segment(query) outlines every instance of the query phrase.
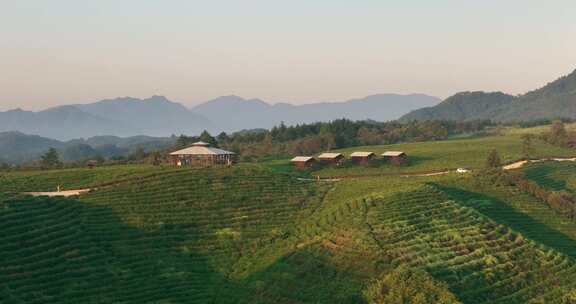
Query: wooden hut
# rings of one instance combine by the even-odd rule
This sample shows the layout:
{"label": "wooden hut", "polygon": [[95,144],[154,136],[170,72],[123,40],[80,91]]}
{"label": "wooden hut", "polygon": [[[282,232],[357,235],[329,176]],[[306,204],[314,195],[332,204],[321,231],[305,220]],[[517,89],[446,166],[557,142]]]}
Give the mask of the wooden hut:
{"label": "wooden hut", "polygon": [[212,147],[208,144],[204,142],[196,142],[187,148],[170,153],[170,161],[172,165],[181,167],[185,166],[202,167],[206,167],[218,165],[229,166],[235,162],[235,153]]}
{"label": "wooden hut", "polygon": [[294,166],[295,168],[300,169],[308,169],[313,167],[316,161],[314,157],[302,156],[297,156],[292,159],[291,162]]}
{"label": "wooden hut", "polygon": [[383,155],[385,161],[395,165],[403,165],[407,163],[408,161],[408,157],[406,153],[401,151],[387,151],[382,154],[382,157]]}
{"label": "wooden hut", "polygon": [[365,152],[359,151],[357,152],[353,152],[350,156],[352,161],[358,164],[367,164],[371,162],[375,157],[375,153],[371,152]]}
{"label": "wooden hut", "polygon": [[96,167],[97,165],[98,167],[98,161],[96,160],[89,160],[86,162],[86,166],[90,169],[92,169]]}
{"label": "wooden hut", "polygon": [[318,156],[319,161],[323,163],[339,166],[339,165],[343,164],[343,163],[345,159],[344,155],[340,153],[331,153],[327,152],[329,153],[323,153]]}

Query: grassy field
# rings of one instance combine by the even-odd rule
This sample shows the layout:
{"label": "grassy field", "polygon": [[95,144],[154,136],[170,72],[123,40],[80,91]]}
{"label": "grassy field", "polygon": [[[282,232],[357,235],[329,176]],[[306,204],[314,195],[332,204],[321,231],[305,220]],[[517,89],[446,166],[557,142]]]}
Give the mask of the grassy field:
{"label": "grassy field", "polygon": [[[389,150],[406,152],[409,156],[409,165],[398,167],[384,164],[374,167],[348,165],[341,168],[325,168],[312,174],[323,176],[360,176],[374,174],[387,174],[436,171],[445,169],[468,168],[478,168],[483,167],[488,153],[493,149],[498,150],[503,162],[511,162],[524,157],[521,135],[507,135],[468,139],[458,139],[442,141],[398,144],[394,145],[359,147],[345,149],[337,151],[348,155],[355,151],[372,151],[379,155],[384,152]],[[532,157],[575,156],[576,152],[568,149],[551,146],[540,140],[534,140]]]}
{"label": "grassy field", "polygon": [[[284,161],[252,166],[247,164],[224,169],[179,169],[143,166],[123,166],[88,169],[7,173],[0,184],[0,269],[0,303],[406,303],[402,298],[419,299],[420,303],[573,303],[576,299],[576,223],[559,217],[543,203],[510,187],[484,185],[469,174],[451,174],[425,177],[369,176],[374,173],[436,171],[446,168],[482,166],[487,153],[495,147],[506,160],[518,159],[522,153],[520,138],[515,135],[372,147],[365,147],[368,151],[405,150],[415,161],[406,167],[324,169],[320,173],[330,175],[337,171],[365,177],[347,179],[333,183],[299,181]],[[555,189],[571,189],[574,165],[565,163],[538,163],[525,168],[528,176]],[[18,195],[19,191],[50,190],[59,184],[70,188],[99,187],[96,191],[72,199],[34,198]],[[548,146],[538,141],[536,148],[539,156],[569,156],[571,151]]]}

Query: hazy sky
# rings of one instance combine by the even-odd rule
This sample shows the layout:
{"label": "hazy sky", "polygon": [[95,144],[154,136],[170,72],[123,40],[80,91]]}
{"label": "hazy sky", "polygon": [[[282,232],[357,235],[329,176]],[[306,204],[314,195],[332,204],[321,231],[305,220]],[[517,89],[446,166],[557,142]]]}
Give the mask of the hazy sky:
{"label": "hazy sky", "polygon": [[339,100],[379,93],[424,93],[444,97],[463,90],[500,90],[516,94],[538,87],[576,69],[576,0],[341,0],[162,0],[0,0],[0,111],[11,108],[38,109],[65,103],[83,103],[120,96],[146,97],[156,94],[191,105],[222,95],[234,94],[274,101],[305,102]]}

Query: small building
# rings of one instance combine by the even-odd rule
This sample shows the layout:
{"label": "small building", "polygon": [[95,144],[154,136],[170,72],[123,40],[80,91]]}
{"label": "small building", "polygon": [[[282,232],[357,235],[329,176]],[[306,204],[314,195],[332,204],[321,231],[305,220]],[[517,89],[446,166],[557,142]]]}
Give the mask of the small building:
{"label": "small building", "polygon": [[96,167],[97,165],[98,167],[98,161],[96,160],[89,160],[86,162],[86,166],[90,169],[92,169]]}
{"label": "small building", "polygon": [[185,166],[200,167],[208,167],[216,165],[230,166],[235,162],[236,158],[234,152],[224,150],[212,147],[209,147],[209,144],[204,142],[196,142],[187,148],[170,153],[170,163],[175,166],[181,167]]}
{"label": "small building", "polygon": [[353,152],[350,156],[352,161],[358,164],[367,164],[371,162],[375,157],[375,153],[371,152],[363,152],[359,151],[357,152]]}
{"label": "small building", "polygon": [[300,169],[308,169],[313,167],[316,161],[317,160],[313,157],[303,156],[295,156],[291,161],[295,168]]}
{"label": "small building", "polygon": [[323,153],[318,156],[319,161],[323,163],[330,164],[338,166],[342,164],[345,160],[344,154],[340,153],[334,153],[326,152],[328,153]]}
{"label": "small building", "polygon": [[408,156],[405,152],[399,151],[387,151],[382,154],[382,155],[385,161],[395,165],[403,165],[407,163],[408,161]]}

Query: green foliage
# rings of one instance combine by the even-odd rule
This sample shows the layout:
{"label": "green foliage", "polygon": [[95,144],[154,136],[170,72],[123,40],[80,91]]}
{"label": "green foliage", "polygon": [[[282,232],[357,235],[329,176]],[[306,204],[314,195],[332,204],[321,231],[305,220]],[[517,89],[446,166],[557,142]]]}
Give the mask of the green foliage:
{"label": "green foliage", "polygon": [[447,304],[453,304],[460,303],[454,295],[449,290],[446,284],[438,281],[424,271],[417,269],[408,269],[401,267],[394,270],[380,279],[373,281],[363,293],[368,303],[381,304],[379,303],[394,304],[402,304],[406,303],[417,304],[426,304],[430,303]]}
{"label": "green foliage", "polygon": [[533,141],[535,136],[532,134],[523,134],[522,137],[522,150],[525,159],[530,159],[533,154],[534,154],[535,150],[533,145]]}
{"label": "green foliage", "polygon": [[554,145],[563,147],[568,145],[569,141],[569,135],[565,127],[563,122],[559,120],[555,120],[550,128],[550,132],[545,134],[543,136],[546,141]]}
{"label": "green foliage", "polygon": [[48,169],[51,168],[56,168],[60,166],[62,164],[59,158],[59,155],[56,149],[52,148],[51,147],[48,151],[41,156],[41,164],[42,168]]}
{"label": "green foliage", "polygon": [[200,135],[199,140],[208,144],[214,147],[217,147],[218,145],[217,139],[210,135],[210,134],[208,131],[204,130]]}
{"label": "green foliage", "polygon": [[500,157],[498,151],[494,149],[495,150],[490,151],[490,152],[486,160],[486,163],[485,168],[490,169],[499,168],[502,166],[502,162]]}

